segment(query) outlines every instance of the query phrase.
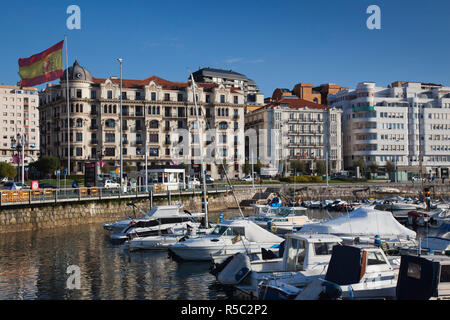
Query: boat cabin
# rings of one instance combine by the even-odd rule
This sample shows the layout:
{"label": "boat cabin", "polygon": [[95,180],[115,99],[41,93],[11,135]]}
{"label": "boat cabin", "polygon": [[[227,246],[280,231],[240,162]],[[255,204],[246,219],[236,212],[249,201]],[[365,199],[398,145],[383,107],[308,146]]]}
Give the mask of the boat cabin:
{"label": "boat cabin", "polygon": [[439,256],[429,255],[423,256],[405,255],[401,257],[401,262],[396,291],[398,300],[407,300],[450,299],[450,257],[446,256]]}
{"label": "boat cabin", "polygon": [[282,269],[284,271],[303,271],[309,269],[314,265],[327,265],[330,259],[333,247],[341,243],[342,239],[334,235],[320,234],[288,234],[286,237],[285,247],[283,256]]}

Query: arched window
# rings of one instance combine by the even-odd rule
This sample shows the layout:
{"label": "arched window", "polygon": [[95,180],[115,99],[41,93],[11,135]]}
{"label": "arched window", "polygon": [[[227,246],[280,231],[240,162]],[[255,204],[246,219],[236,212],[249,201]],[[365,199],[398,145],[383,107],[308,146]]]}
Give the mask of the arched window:
{"label": "arched window", "polygon": [[159,122],[157,120],[154,120],[150,121],[150,127],[151,129],[155,129],[159,128]]}
{"label": "arched window", "polygon": [[226,130],[228,126],[227,123],[228,122],[220,122],[219,125],[219,129],[224,130]]}
{"label": "arched window", "polygon": [[79,117],[76,121],[76,127],[82,127],[83,125],[83,120],[80,118]]}

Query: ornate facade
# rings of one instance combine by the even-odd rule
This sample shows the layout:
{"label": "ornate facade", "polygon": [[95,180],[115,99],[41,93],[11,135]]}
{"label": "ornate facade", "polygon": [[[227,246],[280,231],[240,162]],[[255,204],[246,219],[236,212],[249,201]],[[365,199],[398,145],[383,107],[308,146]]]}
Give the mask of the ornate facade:
{"label": "ornate facade", "polygon": [[[199,172],[199,142],[203,143],[204,153],[209,152],[213,158],[204,156],[207,174],[215,178],[221,175],[222,162],[226,162],[228,177],[240,177],[244,160],[244,92],[236,88],[228,88],[216,83],[196,83],[196,95],[202,127],[211,130],[212,134],[204,134],[199,141],[195,130],[195,114],[193,90],[190,82],[173,82],[154,76],[141,80],[122,80],[122,126],[120,126],[120,80],[116,78],[95,78],[76,61],[69,69],[70,110],[69,114],[70,128],[67,128],[66,73],[58,85],[49,85],[40,94],[41,151],[43,155],[52,155],[60,157],[62,165],[66,168],[68,161],[68,131],[70,131],[70,151],[71,173],[81,174],[84,170],[84,163],[88,161],[101,160],[107,162],[112,170],[120,166],[120,127],[122,127],[123,155],[124,170],[143,170],[145,163],[145,145],[148,150],[148,165],[186,164],[191,173]],[[190,133],[189,141],[180,137],[180,131]],[[179,150],[182,143],[187,143],[185,149]]]}

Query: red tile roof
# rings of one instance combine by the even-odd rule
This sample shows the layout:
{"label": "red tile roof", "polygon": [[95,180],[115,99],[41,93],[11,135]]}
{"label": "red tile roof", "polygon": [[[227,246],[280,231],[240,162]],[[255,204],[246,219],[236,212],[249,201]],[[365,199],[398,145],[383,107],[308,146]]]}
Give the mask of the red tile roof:
{"label": "red tile roof", "polygon": [[[125,88],[138,88],[147,85],[152,81],[154,81],[158,85],[163,87],[163,89],[172,90],[177,90],[185,88],[191,86],[191,81],[185,82],[172,82],[156,76],[152,76],[142,80],[138,80],[122,79],[122,86]],[[218,86],[216,83],[197,83],[197,85],[206,89],[211,89]],[[105,82],[108,79],[102,78],[92,78],[93,82],[100,84]],[[120,85],[120,79],[113,78],[115,79],[109,79],[113,82]]]}
{"label": "red tile roof", "polygon": [[278,106],[282,104],[287,104],[289,108],[296,109],[300,108],[319,109],[327,109],[331,108],[325,105],[319,104],[306,100],[298,98],[285,98],[277,101],[273,102],[266,107],[273,107]]}

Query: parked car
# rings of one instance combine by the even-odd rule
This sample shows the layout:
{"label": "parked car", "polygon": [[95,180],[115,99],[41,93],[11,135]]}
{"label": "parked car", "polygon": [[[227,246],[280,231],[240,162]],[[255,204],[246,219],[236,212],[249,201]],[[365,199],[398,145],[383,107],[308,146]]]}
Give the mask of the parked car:
{"label": "parked car", "polygon": [[200,185],[201,184],[199,180],[197,179],[199,178],[194,177],[192,178],[190,178],[188,182],[188,185],[192,186],[196,185]]}
{"label": "parked car", "polygon": [[3,184],[3,189],[12,190],[18,190],[25,189],[29,189],[30,187],[26,185],[19,182],[7,182]]}
{"label": "parked car", "polygon": [[104,181],[102,186],[105,188],[119,188],[120,186],[120,184],[109,179],[108,179]]}
{"label": "parked car", "polygon": [[240,181],[245,181],[249,182],[253,181],[253,178],[249,175],[246,176],[240,179]]}
{"label": "parked car", "polygon": [[[413,176],[411,180],[414,181],[420,181],[421,180],[421,178],[417,176]],[[422,178],[423,181],[424,180],[425,182],[425,178]]]}
{"label": "parked car", "polygon": [[9,177],[5,177],[1,179],[1,182],[4,183],[9,181],[8,178]]}
{"label": "parked car", "polygon": [[214,183],[215,180],[211,177],[211,176],[207,175],[206,174],[205,179],[206,184],[210,184]]}

